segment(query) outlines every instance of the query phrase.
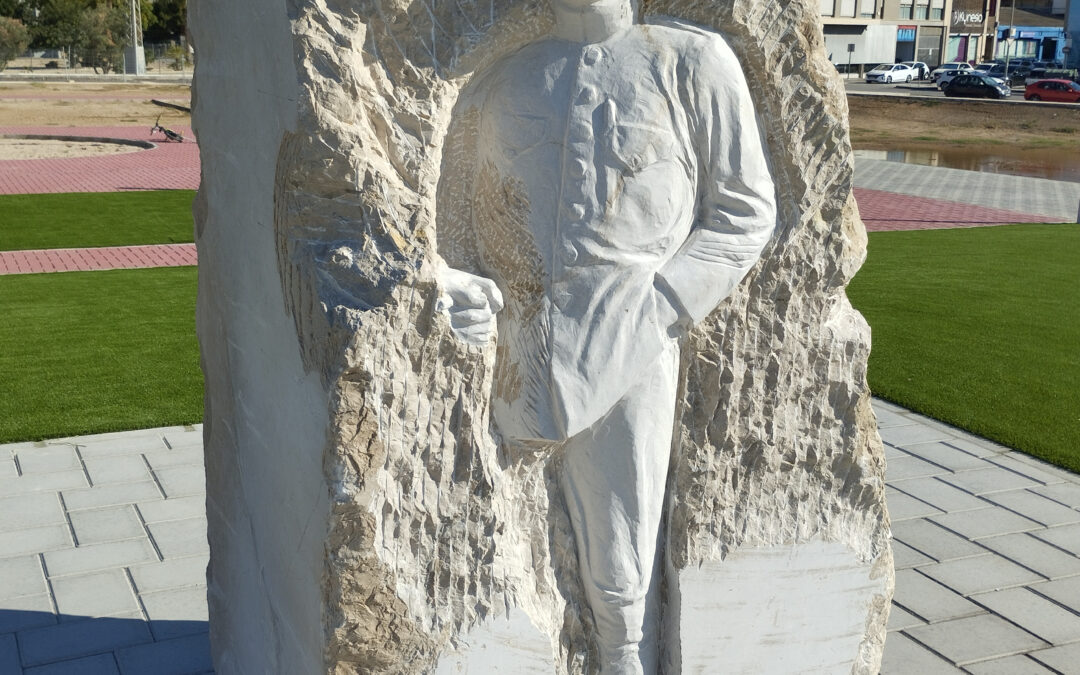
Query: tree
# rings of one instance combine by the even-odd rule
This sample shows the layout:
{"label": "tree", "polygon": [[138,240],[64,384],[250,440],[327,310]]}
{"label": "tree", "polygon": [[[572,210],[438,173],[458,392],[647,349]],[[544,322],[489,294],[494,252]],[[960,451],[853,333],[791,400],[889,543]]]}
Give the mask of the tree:
{"label": "tree", "polygon": [[107,4],[101,4],[95,7],[86,7],[80,15],[79,38],[77,45],[80,51],[81,62],[105,73],[118,70],[122,67],[125,47],[131,43],[130,15],[128,10],[122,5],[111,6]]}
{"label": "tree", "polygon": [[18,19],[0,16],[0,70],[6,67],[7,63],[24,52],[30,44],[30,32]]}
{"label": "tree", "polygon": [[186,33],[186,0],[154,0],[152,14],[153,20],[148,23],[145,22],[147,14],[144,6],[143,14],[147,40],[154,42],[162,42],[176,40]]}

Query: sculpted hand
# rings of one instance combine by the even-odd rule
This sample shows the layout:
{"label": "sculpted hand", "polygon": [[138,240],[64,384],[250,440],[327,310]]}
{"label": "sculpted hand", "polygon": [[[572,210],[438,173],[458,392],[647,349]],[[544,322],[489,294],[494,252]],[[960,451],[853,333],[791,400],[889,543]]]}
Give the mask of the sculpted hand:
{"label": "sculpted hand", "polygon": [[482,345],[487,343],[496,332],[496,313],[501,310],[504,304],[501,293],[495,283],[490,279],[444,266],[440,271],[440,295],[436,309],[447,314],[450,319],[451,327],[455,335],[464,342],[475,345]]}

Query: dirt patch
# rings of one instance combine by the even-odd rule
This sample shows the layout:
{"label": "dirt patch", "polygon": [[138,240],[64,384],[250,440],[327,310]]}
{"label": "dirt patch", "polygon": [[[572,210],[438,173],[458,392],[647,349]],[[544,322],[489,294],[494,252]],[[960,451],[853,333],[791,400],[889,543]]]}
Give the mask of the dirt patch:
{"label": "dirt patch", "polygon": [[28,83],[0,83],[0,127],[9,126],[35,125],[64,127],[73,126],[113,126],[146,125],[148,137],[149,130],[160,114],[162,125],[190,125],[190,114],[152,104],[150,99],[158,99],[190,106],[190,87],[182,85],[40,82]]}
{"label": "dirt patch", "polygon": [[1080,150],[1080,106],[1061,104],[1053,106],[985,102],[970,100],[934,100],[863,96],[848,96],[852,145],[858,149],[891,149],[897,147],[935,149],[947,147],[963,147],[991,152],[1002,145],[1019,150],[1035,150],[1049,148],[1060,150]]}
{"label": "dirt patch", "polygon": [[12,160],[79,157],[116,154],[139,151],[144,148],[132,145],[102,142],[73,141],[52,139],[21,139],[0,137],[0,160]]}

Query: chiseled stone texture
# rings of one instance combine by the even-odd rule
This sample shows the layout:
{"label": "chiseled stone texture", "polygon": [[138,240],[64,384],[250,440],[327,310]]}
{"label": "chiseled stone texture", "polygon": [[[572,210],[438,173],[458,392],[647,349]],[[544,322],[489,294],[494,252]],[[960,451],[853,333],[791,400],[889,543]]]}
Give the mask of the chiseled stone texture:
{"label": "chiseled stone texture", "polygon": [[[462,673],[498,652],[536,672],[587,673],[594,669],[586,607],[578,586],[573,536],[553,477],[559,466],[545,456],[509,455],[499,447],[488,418],[494,348],[466,346],[453,337],[435,306],[436,185],[455,159],[441,152],[453,105],[468,76],[550,29],[551,15],[543,1],[433,2],[394,0],[301,0],[238,6],[201,0],[192,10],[194,38],[201,52],[196,75],[196,127],[204,153],[204,183],[196,209],[200,251],[200,332],[208,386],[206,431],[211,555],[211,627],[217,672]],[[870,332],[843,292],[865,256],[865,234],[851,195],[852,165],[844,90],[824,52],[817,5],[808,0],[658,1],[640,3],[643,16],[672,16],[723,32],[743,63],[769,144],[780,207],[778,231],[745,283],[693,333],[682,361],[684,376],[669,489],[665,623],[668,672],[679,672],[684,651],[696,666],[710,655],[683,650],[678,617],[715,626],[714,645],[738,644],[758,672],[785,672],[790,654],[771,662],[770,642],[830,639],[814,656],[822,668],[848,663],[852,673],[878,672],[893,578],[884,489],[884,458],[865,381]],[[738,631],[755,597],[765,608],[800,602],[764,632]],[[806,607],[839,613],[820,624],[845,636],[817,634]],[[252,25],[255,41],[235,40],[222,31]],[[277,647],[262,654],[240,640]],[[276,176],[266,182],[276,152]],[[507,640],[508,625],[523,639]],[[724,597],[740,599],[729,612]]]}

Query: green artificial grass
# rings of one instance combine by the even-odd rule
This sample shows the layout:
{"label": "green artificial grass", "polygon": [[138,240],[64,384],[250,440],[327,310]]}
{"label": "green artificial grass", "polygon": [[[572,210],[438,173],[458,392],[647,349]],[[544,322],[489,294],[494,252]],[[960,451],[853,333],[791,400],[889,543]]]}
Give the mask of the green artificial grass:
{"label": "green artificial grass", "polygon": [[0,195],[0,250],[14,250],[116,246],[147,244],[184,243],[193,241],[193,222],[191,207],[195,192],[189,190],[132,192],[13,195]]}
{"label": "green artificial grass", "polygon": [[877,396],[1075,471],[1080,469],[1080,225],[1020,225],[927,231],[870,233],[867,261],[847,290],[853,304],[865,315],[874,332],[869,367],[869,385]]}
{"label": "green artificial grass", "polygon": [[199,422],[202,418],[202,379],[195,333],[196,268],[169,268],[0,276],[0,380],[0,443]]}

